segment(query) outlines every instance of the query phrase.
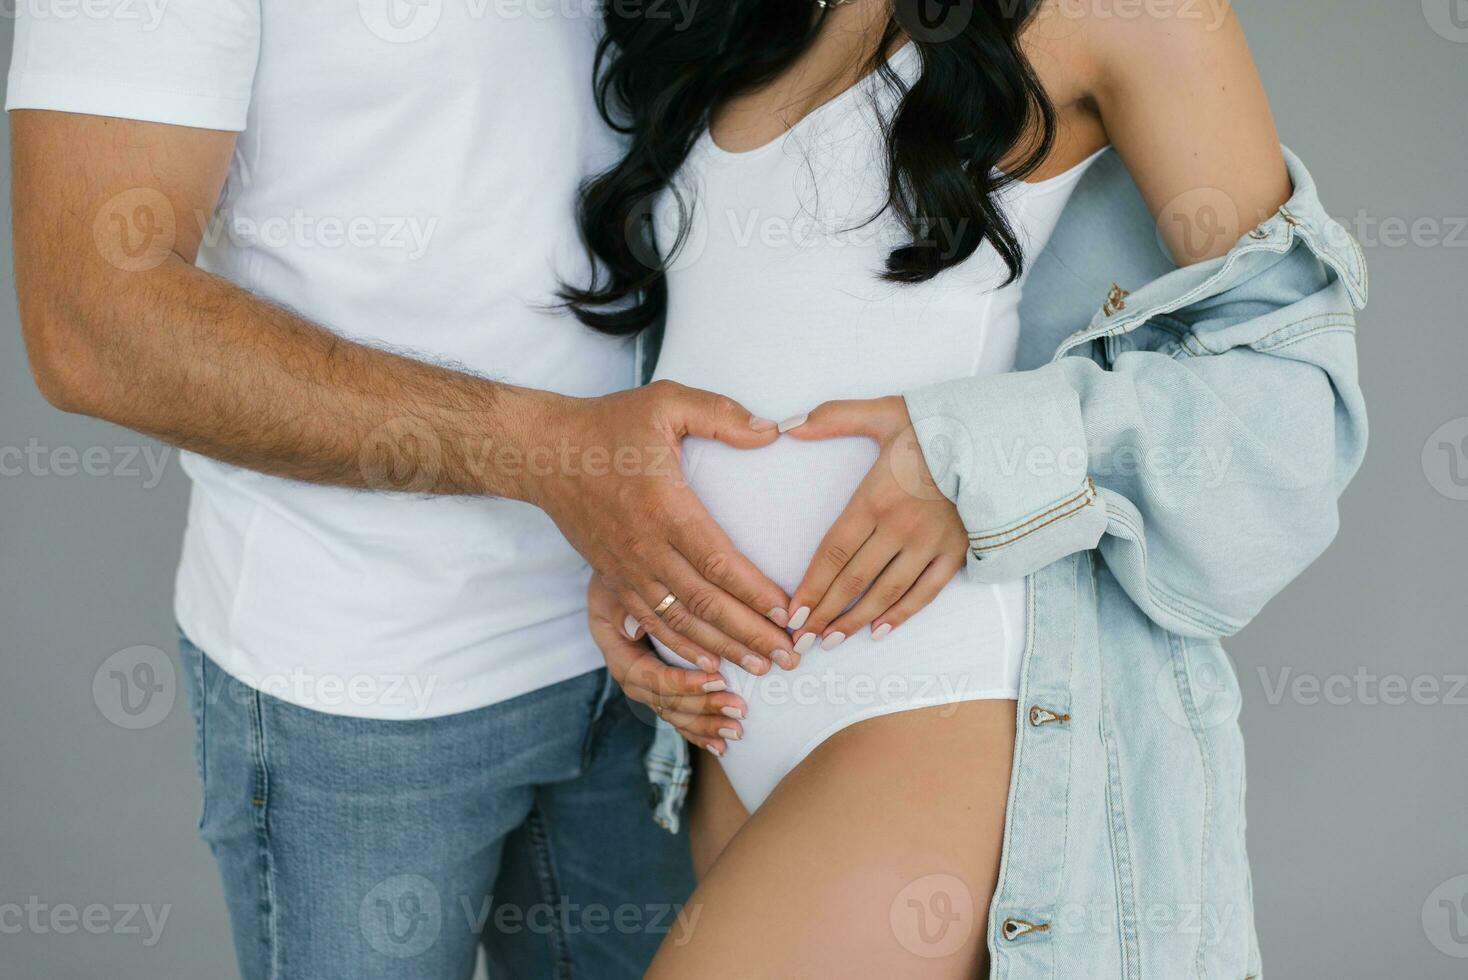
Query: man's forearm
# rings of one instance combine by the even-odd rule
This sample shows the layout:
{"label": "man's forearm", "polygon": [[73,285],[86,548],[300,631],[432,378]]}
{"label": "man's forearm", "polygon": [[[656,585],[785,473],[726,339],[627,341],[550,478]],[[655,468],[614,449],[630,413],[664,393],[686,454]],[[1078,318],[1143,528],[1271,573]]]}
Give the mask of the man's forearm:
{"label": "man's forearm", "polygon": [[525,499],[531,495],[524,479],[538,451],[532,440],[545,441],[548,410],[559,396],[503,384],[347,340],[174,257],[149,272],[120,272],[87,284],[44,316],[66,318],[65,405],[227,462],[279,476],[333,485],[447,494],[485,494]]}
{"label": "man's forearm", "polygon": [[[692,661],[715,655],[743,664],[752,652],[763,665],[789,642],[765,612],[784,607],[789,598],[734,548],[681,477],[681,442],[688,434],[753,449],[777,439],[775,427],[728,398],[667,382],[593,399],[573,398],[507,385],[346,340],[193,265],[206,223],[173,217],[214,214],[234,158],[236,134],[84,114],[19,109],[11,115],[12,205],[17,291],[31,365],[41,391],[58,407],[94,415],[222,460],[271,474],[321,483],[423,493],[496,495],[539,506],[650,632]],[[683,601],[659,617],[652,610],[671,593]],[[118,235],[117,224],[147,235]]]}

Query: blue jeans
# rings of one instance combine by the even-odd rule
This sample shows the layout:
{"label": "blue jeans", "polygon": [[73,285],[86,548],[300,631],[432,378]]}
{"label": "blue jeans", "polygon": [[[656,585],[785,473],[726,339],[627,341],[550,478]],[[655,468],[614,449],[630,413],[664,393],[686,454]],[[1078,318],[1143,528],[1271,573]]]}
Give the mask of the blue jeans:
{"label": "blue jeans", "polygon": [[200,828],[220,867],[240,967],[244,980],[468,980],[480,945],[484,946],[493,978],[641,978],[664,934],[687,926],[679,917],[693,884],[687,840],[658,828],[649,815],[649,789],[642,761],[653,730],[635,717],[605,671],[597,671],[473,712],[416,721],[376,721],[324,714],[283,702],[231,678],[188,640],[181,639],[181,658],[196,725],[196,759],[204,790]]}

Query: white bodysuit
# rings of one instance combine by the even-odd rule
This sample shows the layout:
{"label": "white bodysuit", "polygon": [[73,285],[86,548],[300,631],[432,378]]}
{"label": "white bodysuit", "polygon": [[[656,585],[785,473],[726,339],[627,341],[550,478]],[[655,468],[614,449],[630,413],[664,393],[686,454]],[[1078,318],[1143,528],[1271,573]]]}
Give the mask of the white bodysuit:
{"label": "white bodysuit", "polygon": [[[669,311],[656,376],[732,396],[757,415],[777,419],[795,416],[829,399],[875,398],[966,375],[1001,373],[1014,367],[1021,282],[1001,287],[1008,269],[987,243],[963,263],[920,285],[891,284],[878,278],[890,249],[910,240],[895,218],[884,210],[887,176],[880,122],[897,106],[895,94],[874,74],[805,117],[789,133],[749,153],[724,152],[704,133],[673,183],[693,216],[684,245],[668,261]],[[728,667],[727,681],[749,704],[742,741],[730,741],[722,764],[742,802],[752,811],[823,739],[860,720],[907,709],[986,698],[1016,698],[1025,626],[1024,583],[980,584],[962,571],[930,605],[878,643],[865,628],[830,652],[815,646],[792,673],[775,668],[762,678]],[[875,443],[854,437],[807,443],[786,437],[763,449],[745,452],[702,439],[686,440],[684,469],[691,486],[740,550],[788,593],[797,586],[819,543],[877,458]],[[1028,259],[1043,249],[1077,181],[1094,158],[1040,184],[1012,184],[1002,199]],[[667,251],[679,221],[675,194],[664,190],[653,213],[660,247]],[[890,59],[893,70],[911,82],[919,67],[910,44]],[[660,645],[664,660],[687,667],[687,662]]]}

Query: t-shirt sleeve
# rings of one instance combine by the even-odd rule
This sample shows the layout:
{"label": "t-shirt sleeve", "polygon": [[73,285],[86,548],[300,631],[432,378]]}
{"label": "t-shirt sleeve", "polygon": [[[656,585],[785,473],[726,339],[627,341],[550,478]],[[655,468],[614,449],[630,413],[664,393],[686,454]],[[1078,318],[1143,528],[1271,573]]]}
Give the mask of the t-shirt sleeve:
{"label": "t-shirt sleeve", "polygon": [[16,5],[15,37],[5,108],[58,110],[220,130],[244,130],[260,46],[260,0],[28,0]]}

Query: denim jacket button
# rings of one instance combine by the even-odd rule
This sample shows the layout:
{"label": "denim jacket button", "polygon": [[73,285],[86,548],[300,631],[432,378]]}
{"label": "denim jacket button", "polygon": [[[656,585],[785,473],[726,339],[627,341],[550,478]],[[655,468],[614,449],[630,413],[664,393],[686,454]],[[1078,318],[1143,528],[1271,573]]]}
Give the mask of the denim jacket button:
{"label": "denim jacket button", "polygon": [[1050,923],[1037,923],[1011,917],[1005,919],[1000,927],[1004,940],[1012,942],[1024,937],[1033,933],[1049,931]]}
{"label": "denim jacket button", "polygon": [[1130,292],[1114,282],[1102,307],[1104,315],[1108,318],[1119,312],[1127,309],[1126,299],[1130,296]]}
{"label": "denim jacket button", "polygon": [[1030,726],[1037,727],[1047,724],[1069,722],[1070,715],[1055,712],[1037,705],[1031,705],[1028,715]]}

